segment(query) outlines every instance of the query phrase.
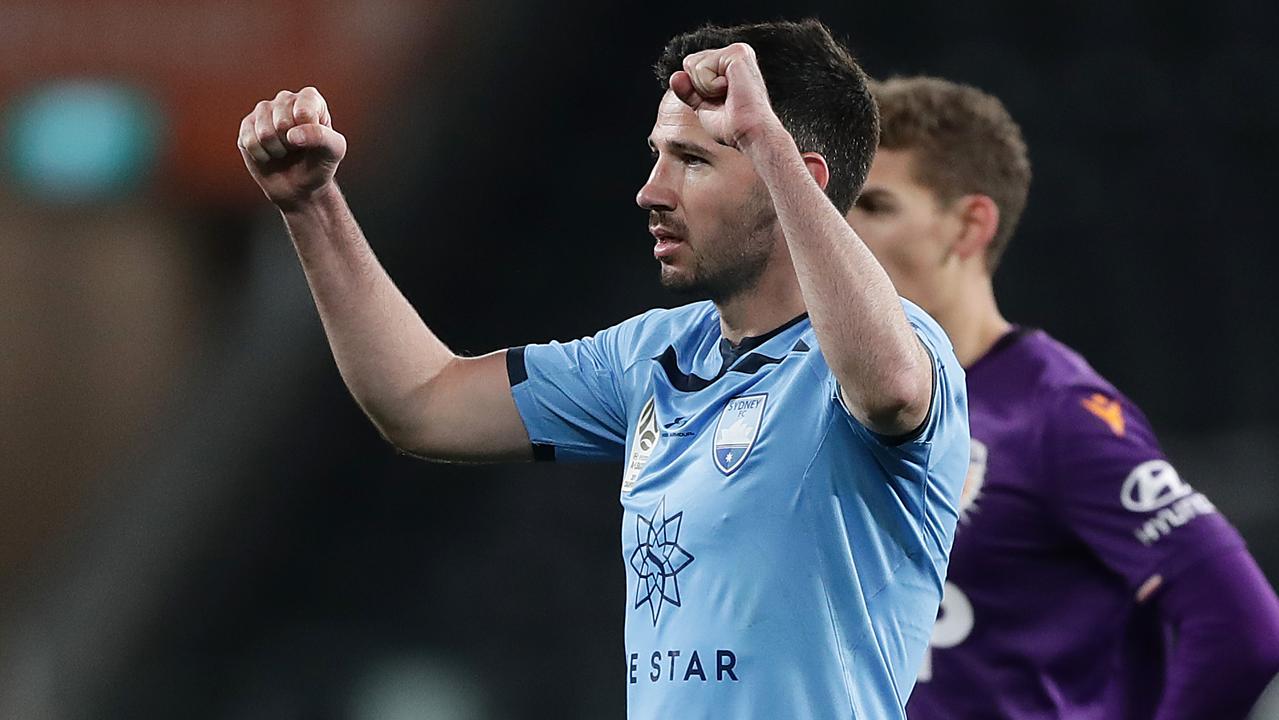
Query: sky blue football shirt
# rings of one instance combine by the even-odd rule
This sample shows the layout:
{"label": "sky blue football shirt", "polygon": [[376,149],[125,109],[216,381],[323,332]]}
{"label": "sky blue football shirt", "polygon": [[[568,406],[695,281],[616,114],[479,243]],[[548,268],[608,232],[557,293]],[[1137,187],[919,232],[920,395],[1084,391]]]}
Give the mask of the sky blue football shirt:
{"label": "sky blue football shirt", "polygon": [[507,354],[513,396],[539,458],[565,461],[622,460],[622,555],[627,571],[625,674],[630,718],[901,718],[936,617],[968,459],[968,432],[964,374],[942,329],[917,307],[903,300],[907,317],[934,360],[934,389],[928,417],[917,432],[902,438],[882,438],[863,427],[846,411],[807,315],[735,347],[722,338],[717,310],[710,302],[648,312],[582,340],[514,348]]}

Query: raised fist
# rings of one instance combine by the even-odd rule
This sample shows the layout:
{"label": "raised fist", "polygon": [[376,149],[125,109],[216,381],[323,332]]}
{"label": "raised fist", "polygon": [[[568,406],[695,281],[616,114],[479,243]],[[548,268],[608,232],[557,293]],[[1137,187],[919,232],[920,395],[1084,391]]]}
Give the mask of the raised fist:
{"label": "raised fist", "polygon": [[314,87],[307,87],[298,92],[282,91],[272,100],[263,100],[241,121],[237,143],[249,171],[269,199],[283,210],[293,209],[331,182],[338,165],[345,154],[347,145],[344,137],[333,129],[330,114],[325,100]]}
{"label": "raised fist", "polygon": [[781,124],[771,106],[765,84],[753,48],[744,43],[735,43],[726,47],[702,51],[688,55],[683,62],[683,70],[675,72],[669,82],[671,90],[687,105],[694,110],[707,131],[719,142],[739,148],[744,141],[749,141]]}

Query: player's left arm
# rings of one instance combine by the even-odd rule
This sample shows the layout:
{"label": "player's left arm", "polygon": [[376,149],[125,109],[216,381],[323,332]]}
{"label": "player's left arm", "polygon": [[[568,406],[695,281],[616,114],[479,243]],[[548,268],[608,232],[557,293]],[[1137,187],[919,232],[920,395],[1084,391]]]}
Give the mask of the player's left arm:
{"label": "player's left arm", "polygon": [[696,111],[704,126],[718,140],[745,153],[768,188],[794,264],[810,319],[849,410],[866,428],[885,436],[900,436],[918,429],[928,415],[933,387],[933,361],[908,322],[895,289],[885,271],[823,192],[830,175],[825,160],[816,153],[802,153],[771,107],[753,49],[740,43],[720,49],[699,52],[685,58],[683,71],[675,73],[669,84],[677,96]]}
{"label": "player's left arm", "polygon": [[1051,504],[1068,528],[1131,589],[1134,602],[1152,604],[1172,640],[1166,649],[1164,690],[1156,717],[1160,720],[1188,720],[1207,717],[1241,718],[1279,668],[1279,600],[1251,557],[1239,534],[1204,495],[1183,480],[1164,454],[1145,416],[1131,403],[1106,385],[1087,383],[1061,389],[1054,401],[1047,400],[1041,457],[1054,491]]}
{"label": "player's left arm", "polygon": [[1244,548],[1237,548],[1203,559],[1173,577],[1165,580],[1149,599],[1173,642],[1167,653],[1167,675],[1155,720],[1188,720],[1211,717],[1243,718],[1279,671],[1279,601],[1254,559]]}

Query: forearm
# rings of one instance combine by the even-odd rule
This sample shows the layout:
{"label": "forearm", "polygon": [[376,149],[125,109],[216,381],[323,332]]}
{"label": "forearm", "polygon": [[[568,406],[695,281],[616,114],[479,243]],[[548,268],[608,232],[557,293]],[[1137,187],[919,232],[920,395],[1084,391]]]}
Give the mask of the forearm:
{"label": "forearm", "polygon": [[885,434],[908,432],[919,424],[927,412],[931,387],[931,363],[905,317],[896,291],[885,271],[828,198],[809,172],[790,135],[783,130],[769,133],[744,147],[771,194],[812,323],[823,352],[855,414],[872,429]]}
{"label": "forearm", "polygon": [[337,187],[331,184],[310,201],[282,213],[308,281],[339,371],[353,396],[383,434],[399,446],[404,438],[415,436],[418,413],[412,411],[429,386],[457,357],[430,331],[381,266]]}
{"label": "forearm", "polygon": [[1168,674],[1156,719],[1161,720],[1191,720],[1195,718],[1244,718],[1266,685],[1279,671],[1279,601],[1249,553],[1243,548],[1202,561],[1163,588],[1155,600],[1160,616],[1174,636],[1167,662]]}

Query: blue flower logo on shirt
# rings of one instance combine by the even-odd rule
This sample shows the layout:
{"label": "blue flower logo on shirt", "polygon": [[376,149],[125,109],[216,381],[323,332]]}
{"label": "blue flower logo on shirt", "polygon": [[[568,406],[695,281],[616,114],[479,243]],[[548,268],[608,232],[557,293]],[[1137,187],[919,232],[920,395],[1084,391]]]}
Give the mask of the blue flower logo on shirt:
{"label": "blue flower logo on shirt", "polygon": [[681,605],[677,575],[693,561],[694,557],[678,545],[683,511],[667,518],[664,497],[650,518],[637,514],[637,547],[630,557],[630,564],[638,576],[635,610],[647,603],[655,626],[664,602],[677,607]]}

